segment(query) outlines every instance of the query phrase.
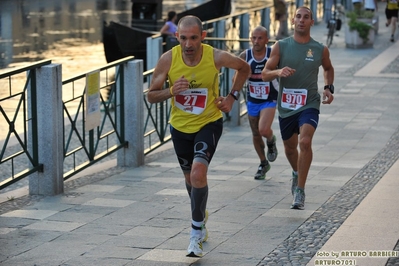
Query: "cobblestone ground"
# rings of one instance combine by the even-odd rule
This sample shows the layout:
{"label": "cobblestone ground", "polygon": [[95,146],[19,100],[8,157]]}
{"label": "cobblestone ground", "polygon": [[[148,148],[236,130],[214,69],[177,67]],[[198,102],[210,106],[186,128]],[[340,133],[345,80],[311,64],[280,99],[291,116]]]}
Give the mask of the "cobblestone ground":
{"label": "cobblestone ground", "polygon": [[[324,204],[290,236],[266,257],[263,260],[258,266],[262,265],[306,265],[321,248],[359,204],[390,168],[399,158],[399,127],[384,148],[364,167],[343,187]],[[399,258],[390,258],[387,265],[391,266],[395,265],[399,265]],[[399,250],[399,244],[393,250]]]}
{"label": "cobblestone ground", "polygon": [[381,73],[392,73],[397,74],[399,71],[399,56],[395,58],[395,60],[384,69],[383,70]]}

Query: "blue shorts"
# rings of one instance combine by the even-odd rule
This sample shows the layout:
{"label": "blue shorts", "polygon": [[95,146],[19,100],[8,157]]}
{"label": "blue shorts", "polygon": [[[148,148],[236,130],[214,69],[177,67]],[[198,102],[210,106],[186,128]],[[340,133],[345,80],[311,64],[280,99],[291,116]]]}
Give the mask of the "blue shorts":
{"label": "blue shorts", "polygon": [[278,103],[274,102],[267,101],[260,103],[255,103],[247,101],[247,109],[248,115],[256,117],[260,116],[261,109],[262,110],[266,108],[276,108],[276,104]]}
{"label": "blue shorts", "polygon": [[282,140],[287,140],[293,136],[294,133],[299,134],[299,130],[302,125],[305,124],[309,124],[313,126],[316,130],[318,124],[319,118],[319,110],[318,110],[314,108],[310,108],[296,114],[295,115],[284,118],[279,117],[280,130],[282,138]]}

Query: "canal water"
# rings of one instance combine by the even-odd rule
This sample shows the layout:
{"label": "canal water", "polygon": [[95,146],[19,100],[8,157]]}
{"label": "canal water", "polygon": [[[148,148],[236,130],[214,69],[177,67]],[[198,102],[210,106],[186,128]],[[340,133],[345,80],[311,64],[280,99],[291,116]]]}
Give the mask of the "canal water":
{"label": "canal water", "polygon": [[[149,0],[22,0],[0,0],[0,73],[15,67],[24,66],[30,63],[45,59],[52,59],[53,63],[62,63],[64,76],[68,76],[100,66],[106,63],[102,43],[102,28],[103,22],[116,21],[130,25],[132,14],[132,4],[145,3]],[[168,11],[173,10],[180,12],[195,7],[210,0],[162,0],[162,19],[166,18]],[[267,4],[267,1],[245,0],[232,0],[233,10],[238,11]]]}

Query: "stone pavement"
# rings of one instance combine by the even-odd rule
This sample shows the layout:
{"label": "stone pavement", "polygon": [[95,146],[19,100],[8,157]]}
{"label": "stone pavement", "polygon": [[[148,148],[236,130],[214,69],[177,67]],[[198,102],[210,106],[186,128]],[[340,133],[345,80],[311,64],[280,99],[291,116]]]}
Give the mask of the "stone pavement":
{"label": "stone pavement", "polygon": [[[391,66],[397,65],[399,53],[399,42],[389,43],[390,34],[385,26],[384,5],[380,3],[380,25],[374,49],[354,50],[345,48],[343,29],[335,39],[330,49],[332,61],[336,72],[335,82],[336,92],[333,104],[321,108],[320,122],[313,141],[313,161],[307,182],[305,211],[289,209],[292,200],[290,185],[291,170],[285,157],[276,119],[273,125],[278,141],[279,156],[263,182],[252,179],[259,162],[253,147],[247,120],[243,118],[241,127],[232,127],[227,124],[209,171],[208,227],[210,239],[204,245],[205,257],[198,259],[185,257],[190,227],[190,206],[181,171],[178,166],[171,143],[147,157],[145,166],[135,168],[118,168],[113,160],[93,166],[67,182],[64,194],[51,197],[27,196],[25,188],[0,194],[0,241],[0,265],[226,265],[333,265],[331,259],[336,258],[335,265],[399,265],[396,252],[399,233],[398,215],[399,205],[391,203],[399,197],[397,174],[399,170],[399,87],[399,69]],[[322,23],[313,27],[312,36],[323,43],[326,38],[326,27]],[[320,88],[324,85],[320,74]]]}

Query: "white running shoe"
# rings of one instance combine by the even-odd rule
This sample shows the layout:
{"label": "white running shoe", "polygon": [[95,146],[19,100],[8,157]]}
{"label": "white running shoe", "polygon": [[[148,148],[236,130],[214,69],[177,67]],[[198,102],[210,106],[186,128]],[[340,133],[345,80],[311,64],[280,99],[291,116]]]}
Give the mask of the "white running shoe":
{"label": "white running shoe", "polygon": [[195,236],[191,236],[190,239],[190,243],[187,250],[187,257],[201,257],[203,256],[202,239],[201,239],[202,237]]}

